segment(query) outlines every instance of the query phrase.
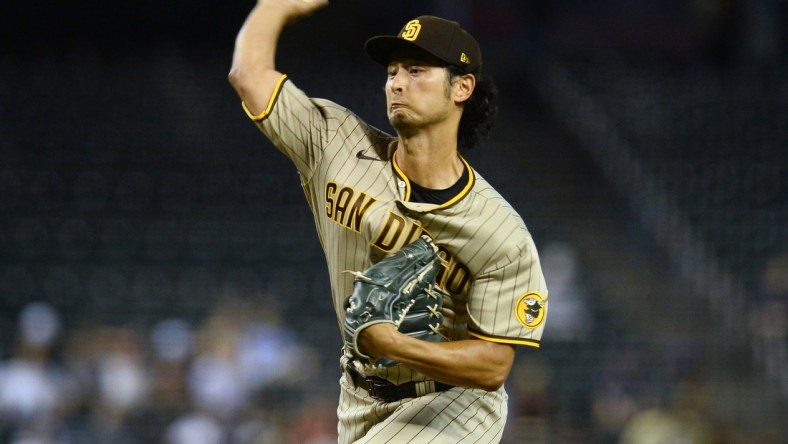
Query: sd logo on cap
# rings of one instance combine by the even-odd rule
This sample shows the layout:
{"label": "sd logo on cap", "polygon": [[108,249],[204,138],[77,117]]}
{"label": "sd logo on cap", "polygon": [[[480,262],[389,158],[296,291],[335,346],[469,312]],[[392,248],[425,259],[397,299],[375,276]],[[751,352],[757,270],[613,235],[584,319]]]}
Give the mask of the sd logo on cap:
{"label": "sd logo on cap", "polygon": [[366,41],[364,48],[367,54],[375,61],[383,65],[388,65],[392,53],[399,49],[413,48],[421,50],[429,54],[448,65],[452,65],[461,68],[463,72],[478,74],[481,70],[481,51],[475,39],[456,22],[433,16],[421,16],[406,23],[397,36],[375,36]]}

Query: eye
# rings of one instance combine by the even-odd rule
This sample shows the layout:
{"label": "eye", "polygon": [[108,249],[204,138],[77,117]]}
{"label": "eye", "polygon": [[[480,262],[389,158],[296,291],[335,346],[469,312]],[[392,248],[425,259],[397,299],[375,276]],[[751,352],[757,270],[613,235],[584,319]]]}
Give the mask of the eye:
{"label": "eye", "polygon": [[387,72],[389,78],[394,77],[397,73],[397,68],[393,67],[389,67]]}

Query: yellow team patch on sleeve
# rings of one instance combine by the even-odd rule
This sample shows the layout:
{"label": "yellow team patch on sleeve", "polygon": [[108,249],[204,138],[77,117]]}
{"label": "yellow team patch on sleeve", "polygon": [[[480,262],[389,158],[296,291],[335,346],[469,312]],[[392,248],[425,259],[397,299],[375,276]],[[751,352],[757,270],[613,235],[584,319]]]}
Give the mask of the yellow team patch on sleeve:
{"label": "yellow team patch on sleeve", "polygon": [[515,315],[519,322],[526,328],[535,328],[541,324],[545,319],[547,299],[546,297],[542,297],[539,293],[533,292],[529,292],[519,298],[519,299],[515,306]]}

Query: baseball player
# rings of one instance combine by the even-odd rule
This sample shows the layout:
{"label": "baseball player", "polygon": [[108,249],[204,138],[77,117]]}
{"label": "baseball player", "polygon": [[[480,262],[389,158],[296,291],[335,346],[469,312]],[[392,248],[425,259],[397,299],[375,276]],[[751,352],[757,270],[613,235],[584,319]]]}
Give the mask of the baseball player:
{"label": "baseball player", "polygon": [[334,305],[340,331],[345,317],[344,300],[353,291],[354,275],[345,271],[365,269],[425,234],[438,246],[442,264],[436,280],[444,291],[442,342],[428,342],[400,333],[390,322],[368,326],[358,337],[359,348],[370,357],[385,357],[397,366],[366,366],[347,352],[340,358],[341,369],[338,430],[340,443],[399,442],[484,443],[500,441],[507,416],[507,395],[503,386],[512,366],[517,346],[539,347],[547,313],[547,291],[535,245],[521,217],[459,154],[461,149],[471,148],[489,129],[494,111],[494,87],[481,76],[481,53],[477,42],[455,22],[427,15],[408,21],[398,35],[373,37],[365,43],[365,52],[389,72],[385,86],[387,116],[396,134],[391,135],[369,125],[347,109],[331,101],[309,97],[273,63],[279,35],[287,25],[328,4],[326,0],[259,0],[238,33],[229,80],[240,96],[243,109],[269,139],[297,168],[328,264]]}

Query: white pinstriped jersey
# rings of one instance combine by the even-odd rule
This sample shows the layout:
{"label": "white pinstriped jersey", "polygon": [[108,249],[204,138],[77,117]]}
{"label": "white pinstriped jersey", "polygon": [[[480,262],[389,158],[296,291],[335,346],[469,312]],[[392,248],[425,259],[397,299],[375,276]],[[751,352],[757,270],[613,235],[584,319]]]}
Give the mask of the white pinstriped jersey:
{"label": "white pinstriped jersey", "polygon": [[[338,325],[341,331],[344,320],[343,301],[353,290],[353,276],[345,270],[363,270],[390,252],[396,251],[426,231],[435,240],[445,261],[437,282],[450,294],[444,301],[444,335],[451,340],[473,337],[498,342],[538,347],[547,315],[547,289],[534,243],[521,217],[467,162],[468,180],[458,195],[442,205],[409,202],[411,185],[394,160],[395,138],[367,124],[347,109],[327,100],[309,98],[283,75],[266,110],[258,116],[249,115],[277,148],[293,161],[300,175],[301,183],[314,216],[316,227],[327,261]],[[376,374],[398,384],[413,380],[424,380],[424,376],[402,365],[378,370]],[[502,388],[498,396],[505,401],[505,393]]]}

